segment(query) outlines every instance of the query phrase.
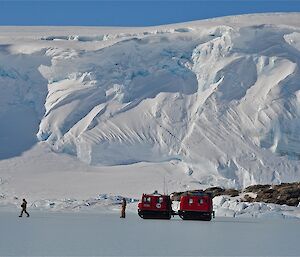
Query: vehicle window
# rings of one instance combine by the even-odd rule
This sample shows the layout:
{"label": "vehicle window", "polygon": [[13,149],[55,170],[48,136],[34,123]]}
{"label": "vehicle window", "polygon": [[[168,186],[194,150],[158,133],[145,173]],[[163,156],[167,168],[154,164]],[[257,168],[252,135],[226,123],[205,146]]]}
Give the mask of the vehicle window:
{"label": "vehicle window", "polygon": [[163,197],[159,197],[158,199],[158,203],[162,203],[163,201]]}
{"label": "vehicle window", "polygon": [[191,197],[189,200],[189,204],[192,204],[193,203],[193,199]]}
{"label": "vehicle window", "polygon": [[199,204],[203,204],[203,199],[200,199],[198,200]]}
{"label": "vehicle window", "polygon": [[144,197],[144,202],[146,203],[150,203],[151,202],[151,198],[149,197]]}

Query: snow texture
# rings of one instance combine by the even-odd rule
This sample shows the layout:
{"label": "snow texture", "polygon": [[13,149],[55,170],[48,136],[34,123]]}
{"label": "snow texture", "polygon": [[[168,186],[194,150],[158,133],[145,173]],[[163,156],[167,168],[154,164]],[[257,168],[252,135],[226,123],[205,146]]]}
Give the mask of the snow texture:
{"label": "snow texture", "polygon": [[[0,186],[0,192],[6,199],[28,193],[29,189],[24,188],[22,180],[37,187],[29,193],[36,201],[36,193],[49,198],[61,199],[65,196],[76,197],[83,192],[81,200],[87,199],[100,193],[108,193],[136,198],[142,191],[142,186],[132,187],[144,181],[142,174],[147,173],[150,181],[147,189],[151,190],[167,176],[170,190],[176,191],[213,185],[242,188],[252,184],[257,184],[299,181],[300,177],[299,161],[300,155],[300,72],[300,15],[296,13],[266,14],[235,16],[180,24],[142,28],[77,28],[2,27],[0,33],[0,175],[4,182]],[[119,190],[108,189],[107,182],[124,179],[130,186],[124,186],[119,182]],[[69,192],[56,180],[68,177],[73,183]],[[60,195],[44,181],[52,181],[59,189]],[[147,167],[143,173],[137,178],[140,167]],[[107,189],[96,190],[97,182]]]}
{"label": "snow texture", "polygon": [[300,211],[299,207],[293,207],[285,205],[269,204],[271,203],[254,202],[250,203],[241,201],[237,196],[233,198],[228,196],[218,196],[213,199],[214,208],[216,216],[225,217],[253,218],[281,218],[285,219],[294,218],[300,218]]}
{"label": "snow texture", "polygon": [[126,256],[299,256],[300,247],[299,242],[299,220],[238,219],[228,218],[218,218],[211,222],[191,221],[183,221],[179,219],[167,220],[142,220],[136,215],[127,215],[127,219],[120,219],[117,214],[92,214],[80,213],[76,214],[60,213],[42,213],[38,212],[32,213],[30,218],[18,218],[15,214],[8,212],[0,212],[0,254],[4,256]]}

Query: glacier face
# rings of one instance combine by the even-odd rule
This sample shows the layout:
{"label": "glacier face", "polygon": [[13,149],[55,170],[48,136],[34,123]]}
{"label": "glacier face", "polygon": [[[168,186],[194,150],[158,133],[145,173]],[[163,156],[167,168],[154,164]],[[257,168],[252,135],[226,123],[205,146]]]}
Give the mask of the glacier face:
{"label": "glacier face", "polygon": [[[55,151],[74,155],[84,162],[94,165],[116,165],[140,162],[160,162],[177,160],[185,164],[191,176],[201,183],[240,187],[258,183],[277,183],[287,181],[299,180],[300,139],[300,75],[299,71],[300,57],[300,27],[272,24],[275,16],[266,16],[264,23],[237,25],[238,17],[233,23],[220,19],[217,23],[201,25],[191,23],[181,27],[176,26],[156,29],[150,28],[139,29],[134,33],[117,33],[109,35],[77,36],[63,35],[49,35],[4,47],[5,51],[0,58],[1,92],[9,85],[13,93],[21,91],[22,100],[17,100],[36,114],[38,130],[32,129],[40,141],[47,141]],[[7,65],[3,55],[15,58],[27,58],[25,63],[9,61],[25,74],[26,78],[17,78]],[[2,100],[3,110],[10,105]]]}

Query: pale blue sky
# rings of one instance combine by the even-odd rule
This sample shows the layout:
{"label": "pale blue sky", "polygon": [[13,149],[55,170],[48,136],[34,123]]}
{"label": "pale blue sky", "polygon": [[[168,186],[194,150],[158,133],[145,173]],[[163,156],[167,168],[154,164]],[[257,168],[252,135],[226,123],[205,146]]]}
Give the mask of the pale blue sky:
{"label": "pale blue sky", "polygon": [[69,25],[112,26],[145,26],[181,22],[201,19],[229,15],[249,13],[274,12],[300,12],[300,0],[288,0],[284,1],[278,0],[212,0],[208,1],[204,0],[151,0],[136,0],[130,1],[126,0],[108,1],[110,0],[76,1],[71,0],[63,1],[55,1],[39,0],[33,1],[21,0],[17,1],[13,0],[7,1],[0,0],[0,25]]}

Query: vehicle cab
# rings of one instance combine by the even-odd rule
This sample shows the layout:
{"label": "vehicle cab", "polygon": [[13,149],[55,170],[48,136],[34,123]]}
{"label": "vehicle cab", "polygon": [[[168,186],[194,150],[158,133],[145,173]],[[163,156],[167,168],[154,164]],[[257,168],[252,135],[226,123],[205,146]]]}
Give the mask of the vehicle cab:
{"label": "vehicle cab", "polygon": [[152,194],[143,194],[141,200],[138,205],[138,213],[140,217],[145,219],[149,218],[166,219],[170,219],[173,212],[171,205],[171,200],[169,195],[164,195],[157,193],[159,192],[155,192]]}

